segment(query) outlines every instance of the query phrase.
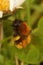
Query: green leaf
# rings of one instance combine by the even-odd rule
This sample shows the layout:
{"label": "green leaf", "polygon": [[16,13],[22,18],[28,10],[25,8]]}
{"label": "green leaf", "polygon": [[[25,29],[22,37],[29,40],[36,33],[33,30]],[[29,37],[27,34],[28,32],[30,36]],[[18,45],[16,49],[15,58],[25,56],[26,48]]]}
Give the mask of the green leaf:
{"label": "green leaf", "polygon": [[41,41],[40,45],[41,43],[40,49],[41,59],[43,62],[43,17],[42,17],[39,22],[38,27],[39,30],[37,31],[41,34],[39,36]]}
{"label": "green leaf", "polygon": [[27,48],[25,48],[21,49],[21,50],[16,48],[15,46],[14,51],[15,52],[19,59],[27,63],[32,64],[37,64],[38,63],[39,55],[39,51],[33,44],[29,44],[31,45],[27,46]]}
{"label": "green leaf", "polygon": [[39,62],[43,61],[43,17],[42,17],[39,22],[37,31],[33,33],[32,40],[32,42],[35,46],[36,47],[38,48],[40,53]]}

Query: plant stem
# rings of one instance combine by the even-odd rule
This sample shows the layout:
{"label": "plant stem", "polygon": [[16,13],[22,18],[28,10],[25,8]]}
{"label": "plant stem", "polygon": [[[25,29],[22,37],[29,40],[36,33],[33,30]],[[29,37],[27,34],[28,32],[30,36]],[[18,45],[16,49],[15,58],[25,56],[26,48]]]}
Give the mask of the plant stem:
{"label": "plant stem", "polygon": [[26,13],[27,23],[30,25],[28,26],[32,25],[30,23],[31,18],[30,20],[30,6],[31,0],[26,0]]}
{"label": "plant stem", "polygon": [[20,65],[24,65],[24,62],[22,60]]}
{"label": "plant stem", "polygon": [[3,25],[1,21],[0,23],[0,40],[4,39],[3,38]]}
{"label": "plant stem", "polygon": [[16,55],[15,54],[15,59],[16,65],[19,65],[18,59]]}
{"label": "plant stem", "polygon": [[[0,40],[3,40],[3,24],[4,23],[0,22]],[[1,49],[1,45],[0,43],[0,47]]]}

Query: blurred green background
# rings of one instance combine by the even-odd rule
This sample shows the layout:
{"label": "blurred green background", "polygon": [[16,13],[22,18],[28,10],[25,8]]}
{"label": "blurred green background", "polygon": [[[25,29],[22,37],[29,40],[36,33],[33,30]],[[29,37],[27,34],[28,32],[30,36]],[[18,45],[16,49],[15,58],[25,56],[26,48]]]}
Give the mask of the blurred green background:
{"label": "blurred green background", "polygon": [[[22,64],[20,64],[23,60],[23,64],[24,63],[23,65],[35,65],[40,65],[41,62],[43,62],[43,0],[26,0],[23,5],[22,4],[23,9],[17,9],[14,13],[10,14],[9,12],[9,14],[5,14],[2,19],[0,19],[1,22],[2,20],[3,25],[3,29],[4,33],[3,32],[4,36],[4,37],[2,41],[0,41],[0,42],[2,46],[0,48],[0,65],[17,65],[16,62],[16,60],[15,56],[17,56],[17,57],[19,61],[18,60],[19,64],[18,65],[22,65]],[[29,44],[26,48],[20,49],[19,49],[14,46],[12,47],[13,46],[9,46],[9,40],[13,34],[13,30],[12,25],[13,21],[17,18],[20,19],[24,21],[28,24],[28,27],[29,25],[32,31],[31,35],[32,37],[32,39],[30,45]]]}

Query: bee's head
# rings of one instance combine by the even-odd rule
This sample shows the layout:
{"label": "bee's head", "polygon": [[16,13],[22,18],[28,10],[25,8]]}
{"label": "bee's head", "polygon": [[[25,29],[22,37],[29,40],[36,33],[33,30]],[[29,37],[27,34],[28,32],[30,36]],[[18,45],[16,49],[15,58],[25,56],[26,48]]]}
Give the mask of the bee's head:
{"label": "bee's head", "polygon": [[23,21],[18,19],[15,19],[15,21],[13,21],[13,27],[17,27],[21,25]]}
{"label": "bee's head", "polygon": [[15,33],[14,35],[17,34],[15,35],[19,34],[18,31],[18,27],[20,27],[23,21],[18,19],[15,19],[15,21],[13,21],[13,26],[12,24],[13,28],[13,29]]}

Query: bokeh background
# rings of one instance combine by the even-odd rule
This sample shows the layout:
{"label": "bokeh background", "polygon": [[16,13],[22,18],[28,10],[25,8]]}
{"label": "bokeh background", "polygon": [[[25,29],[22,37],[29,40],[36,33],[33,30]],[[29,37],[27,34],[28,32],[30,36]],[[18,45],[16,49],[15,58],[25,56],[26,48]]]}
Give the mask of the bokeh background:
{"label": "bokeh background", "polygon": [[[22,6],[24,8],[20,9],[15,10],[12,14],[11,12],[9,13],[4,13],[4,15],[1,19],[0,17],[0,22],[2,23],[3,29],[3,40],[1,41],[0,39],[0,65],[17,65],[18,62],[18,65],[43,65],[43,0],[26,0],[22,5]],[[31,39],[30,46],[29,44],[26,48],[20,49],[19,49],[14,46],[12,46],[13,42],[10,42],[9,42],[9,41],[13,35],[13,30],[12,25],[13,21],[17,18],[18,19],[20,19],[24,21],[28,24],[28,27],[29,25],[32,31],[31,35],[32,37],[32,41]],[[11,47],[10,44],[10,43],[11,43]],[[17,59],[17,63],[16,61]]]}

